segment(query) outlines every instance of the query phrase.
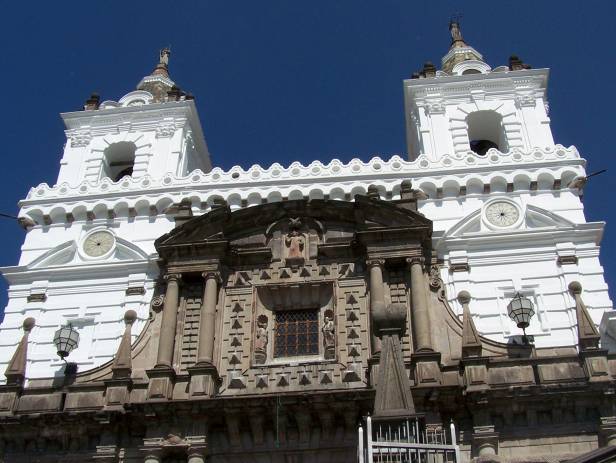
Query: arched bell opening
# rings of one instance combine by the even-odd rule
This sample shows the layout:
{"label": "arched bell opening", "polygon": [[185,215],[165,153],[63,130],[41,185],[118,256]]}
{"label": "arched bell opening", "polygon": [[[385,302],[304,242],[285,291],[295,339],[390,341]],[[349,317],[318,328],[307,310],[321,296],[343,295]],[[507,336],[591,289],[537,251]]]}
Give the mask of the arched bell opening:
{"label": "arched bell opening", "polygon": [[104,150],[102,177],[110,178],[112,181],[116,182],[126,176],[132,176],[135,160],[136,145],[131,142],[118,142],[110,145]]}
{"label": "arched bell opening", "polygon": [[493,148],[502,152],[506,152],[508,148],[505,131],[502,122],[502,117],[498,112],[488,110],[478,111],[469,114],[466,120],[467,123],[468,137],[471,150],[481,156],[485,156],[488,150]]}

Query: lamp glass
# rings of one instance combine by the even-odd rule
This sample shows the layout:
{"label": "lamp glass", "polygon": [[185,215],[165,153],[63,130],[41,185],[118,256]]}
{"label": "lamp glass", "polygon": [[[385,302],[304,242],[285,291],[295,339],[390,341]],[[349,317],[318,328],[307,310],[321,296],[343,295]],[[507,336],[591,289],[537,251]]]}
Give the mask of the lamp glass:
{"label": "lamp glass", "polygon": [[518,328],[524,329],[528,327],[531,319],[535,314],[533,302],[528,298],[523,296],[518,292],[510,302],[507,307],[509,317],[517,324]]}
{"label": "lamp glass", "polygon": [[78,346],[79,340],[79,333],[74,329],[70,323],[62,327],[55,332],[54,338],[53,342],[56,347],[58,355],[62,360],[66,357]]}

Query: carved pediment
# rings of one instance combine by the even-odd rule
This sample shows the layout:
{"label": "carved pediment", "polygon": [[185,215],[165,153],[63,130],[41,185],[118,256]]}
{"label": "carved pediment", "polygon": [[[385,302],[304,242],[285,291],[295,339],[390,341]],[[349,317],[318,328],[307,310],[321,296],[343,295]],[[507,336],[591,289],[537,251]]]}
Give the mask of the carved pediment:
{"label": "carved pediment", "polygon": [[398,207],[392,203],[357,195],[354,202],[331,200],[295,200],[270,203],[233,211],[225,206],[217,207],[210,212],[190,220],[155,241],[155,245],[161,256],[167,256],[172,248],[208,247],[213,251],[199,254],[217,254],[221,256],[228,254],[228,250],[222,243],[231,247],[231,253],[249,252],[253,254],[261,252],[264,257],[269,251],[277,259],[289,258],[289,250],[277,250],[269,244],[275,238],[289,248],[293,258],[306,260],[316,257],[316,243],[350,243],[357,232],[404,230],[412,230],[422,242],[431,236],[432,226],[431,221],[416,212]]}

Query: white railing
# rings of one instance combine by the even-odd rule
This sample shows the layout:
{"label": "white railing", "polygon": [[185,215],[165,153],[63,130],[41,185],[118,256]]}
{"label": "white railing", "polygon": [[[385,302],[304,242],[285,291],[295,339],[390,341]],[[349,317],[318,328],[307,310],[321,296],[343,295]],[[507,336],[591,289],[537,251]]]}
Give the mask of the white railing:
{"label": "white railing", "polygon": [[366,419],[366,427],[365,431],[360,424],[359,428],[358,463],[460,463],[460,454],[456,439],[455,427],[452,421],[448,434],[445,429],[427,429],[420,418],[416,417],[394,420],[373,420],[369,415]]}

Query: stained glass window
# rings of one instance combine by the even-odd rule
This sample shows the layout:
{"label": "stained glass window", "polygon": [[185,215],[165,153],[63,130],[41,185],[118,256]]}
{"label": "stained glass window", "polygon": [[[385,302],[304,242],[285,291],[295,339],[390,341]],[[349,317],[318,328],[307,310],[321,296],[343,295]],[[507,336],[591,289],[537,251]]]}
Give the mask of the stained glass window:
{"label": "stained glass window", "polygon": [[275,317],[275,328],[274,357],[302,356],[303,355],[316,355],[319,351],[318,310],[294,310],[290,311],[277,311]]}

